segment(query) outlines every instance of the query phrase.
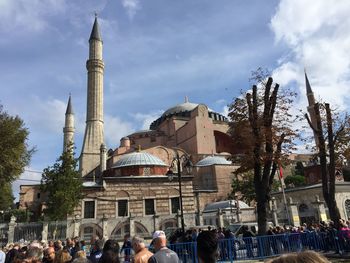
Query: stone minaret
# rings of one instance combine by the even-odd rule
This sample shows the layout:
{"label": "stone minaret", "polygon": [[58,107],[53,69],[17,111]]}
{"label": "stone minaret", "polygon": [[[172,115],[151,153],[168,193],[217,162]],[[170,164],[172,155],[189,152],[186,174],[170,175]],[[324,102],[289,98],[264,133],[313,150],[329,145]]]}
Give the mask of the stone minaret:
{"label": "stone minaret", "polygon": [[89,41],[89,58],[87,61],[86,65],[88,73],[87,86],[87,105],[86,126],[82,150],[80,158],[80,171],[82,176],[86,175],[100,164],[100,148],[103,143],[104,145],[104,133],[103,110],[103,87],[104,65],[102,58],[102,44],[103,46],[98,23],[96,16]]}
{"label": "stone minaret", "polygon": [[[317,124],[316,121],[316,117],[314,109],[315,101],[314,94],[311,88],[306,72],[305,73],[306,92],[306,93],[308,101],[308,105],[307,109],[309,113],[311,123],[315,129]],[[318,145],[318,138],[314,131],[314,136],[316,144],[317,147]]]}
{"label": "stone minaret", "polygon": [[64,136],[63,149],[65,151],[67,151],[69,146],[72,149],[74,142],[74,130],[75,132],[74,123],[74,115],[72,107],[71,98],[71,96],[69,96],[69,98],[65,115],[65,125],[63,129]]}

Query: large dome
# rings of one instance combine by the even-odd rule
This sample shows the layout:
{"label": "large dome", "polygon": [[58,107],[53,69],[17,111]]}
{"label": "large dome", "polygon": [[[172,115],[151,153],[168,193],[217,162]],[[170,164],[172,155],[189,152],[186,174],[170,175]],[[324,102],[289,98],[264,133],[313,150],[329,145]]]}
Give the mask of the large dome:
{"label": "large dome", "polygon": [[187,102],[186,102],[179,104],[170,108],[161,115],[165,117],[171,115],[176,115],[174,114],[185,112],[189,112],[195,109],[199,104]]}
{"label": "large dome", "polygon": [[198,163],[194,166],[201,167],[213,165],[230,165],[233,163],[230,161],[226,160],[226,158],[222,156],[208,156],[203,159],[197,162]]}
{"label": "large dome", "polygon": [[168,166],[161,160],[157,157],[153,155],[146,152],[132,152],[134,153],[126,154],[123,156],[117,161],[115,163],[112,167],[113,168],[118,168],[130,166]]}

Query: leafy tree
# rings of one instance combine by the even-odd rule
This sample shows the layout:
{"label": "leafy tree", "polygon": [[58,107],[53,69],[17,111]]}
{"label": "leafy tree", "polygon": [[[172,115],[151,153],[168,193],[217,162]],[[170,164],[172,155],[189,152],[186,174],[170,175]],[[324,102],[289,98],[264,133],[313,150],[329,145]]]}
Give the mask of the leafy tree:
{"label": "leafy tree", "polygon": [[63,220],[69,215],[73,213],[74,209],[79,203],[79,201],[83,198],[82,191],[82,179],[77,169],[77,161],[74,157],[73,151],[68,146],[68,150],[63,152],[54,165],[44,169],[41,181],[41,190],[47,193],[48,197],[47,204],[46,203],[47,208],[44,210],[44,214],[48,216],[52,220]]}
{"label": "leafy tree", "polygon": [[285,181],[284,179],[287,188],[295,187],[304,186],[306,185],[306,181],[304,176],[300,175],[290,175],[285,178]]}
{"label": "leafy tree", "polygon": [[291,128],[291,115],[289,111],[296,93],[285,89],[279,92],[279,85],[276,83],[272,89],[273,80],[270,76],[266,82],[264,76],[258,73],[256,79],[259,83],[259,89],[257,85],[253,85],[252,91],[243,93],[241,97],[235,99],[230,106],[229,112],[230,122],[230,130],[233,142],[239,141],[240,145],[243,150],[240,167],[235,171],[239,174],[250,170],[254,170],[254,185],[256,196],[259,234],[262,235],[266,233],[267,227],[267,212],[270,195],[275,174],[279,165],[287,160],[287,156],[293,148],[292,138],[296,136],[298,131]]}
{"label": "leafy tree", "polygon": [[15,180],[23,173],[24,169],[29,163],[34,150],[33,148],[29,148],[28,144],[27,144],[29,132],[21,118],[17,116],[14,117],[9,115],[8,113],[4,111],[2,105],[0,105],[0,173],[0,185],[5,183],[12,182]]}
{"label": "leafy tree", "polygon": [[[251,171],[249,171],[244,174],[240,176],[236,174],[233,179],[232,182],[232,191],[228,197],[232,199],[234,198],[236,194],[241,195],[242,195],[242,199],[247,203],[249,204],[256,199],[256,195],[254,183],[254,173]],[[281,185],[279,181],[274,179],[273,182],[272,186],[272,190],[278,190],[278,189]]]}
{"label": "leafy tree", "polygon": [[304,176],[304,167],[302,162],[300,161],[298,161],[295,166],[294,170],[294,174],[297,175]]}
{"label": "leafy tree", "polygon": [[2,184],[0,184],[0,193],[1,191],[0,200],[0,210],[5,211],[12,207],[14,203],[14,199],[12,191],[12,187],[10,182],[5,182]]}

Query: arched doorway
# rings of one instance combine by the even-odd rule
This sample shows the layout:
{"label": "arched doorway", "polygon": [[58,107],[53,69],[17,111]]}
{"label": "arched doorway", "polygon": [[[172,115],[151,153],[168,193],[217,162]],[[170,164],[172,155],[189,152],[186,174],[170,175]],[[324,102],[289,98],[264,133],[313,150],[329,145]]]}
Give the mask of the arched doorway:
{"label": "arched doorway", "polygon": [[91,223],[92,224],[85,224],[80,226],[80,237],[87,242],[90,242],[92,238],[96,238],[97,237],[101,239],[102,237],[102,229],[99,225]]}

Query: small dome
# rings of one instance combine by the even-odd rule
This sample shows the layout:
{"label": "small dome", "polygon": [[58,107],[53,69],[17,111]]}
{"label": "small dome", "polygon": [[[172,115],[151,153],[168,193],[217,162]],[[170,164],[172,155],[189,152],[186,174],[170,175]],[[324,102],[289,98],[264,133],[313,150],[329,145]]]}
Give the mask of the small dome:
{"label": "small dome", "polygon": [[[219,209],[225,209],[236,208],[236,200],[224,200],[226,201],[221,201],[208,204],[204,209],[204,212],[215,211]],[[239,203],[239,207],[242,208],[249,208],[249,205],[242,201],[238,201]]]}
{"label": "small dome", "polygon": [[163,113],[162,116],[167,116],[172,115],[183,112],[189,112],[195,109],[199,104],[187,102],[183,102],[185,103],[182,103],[170,108]]}
{"label": "small dome", "polygon": [[226,160],[226,158],[222,156],[208,156],[198,162],[197,163],[195,166],[201,167],[203,166],[220,165],[230,165],[233,163],[230,161]]}
{"label": "small dome", "polygon": [[112,167],[113,168],[118,168],[130,166],[168,166],[161,160],[157,157],[146,152],[134,152],[132,153],[126,154],[119,159]]}

